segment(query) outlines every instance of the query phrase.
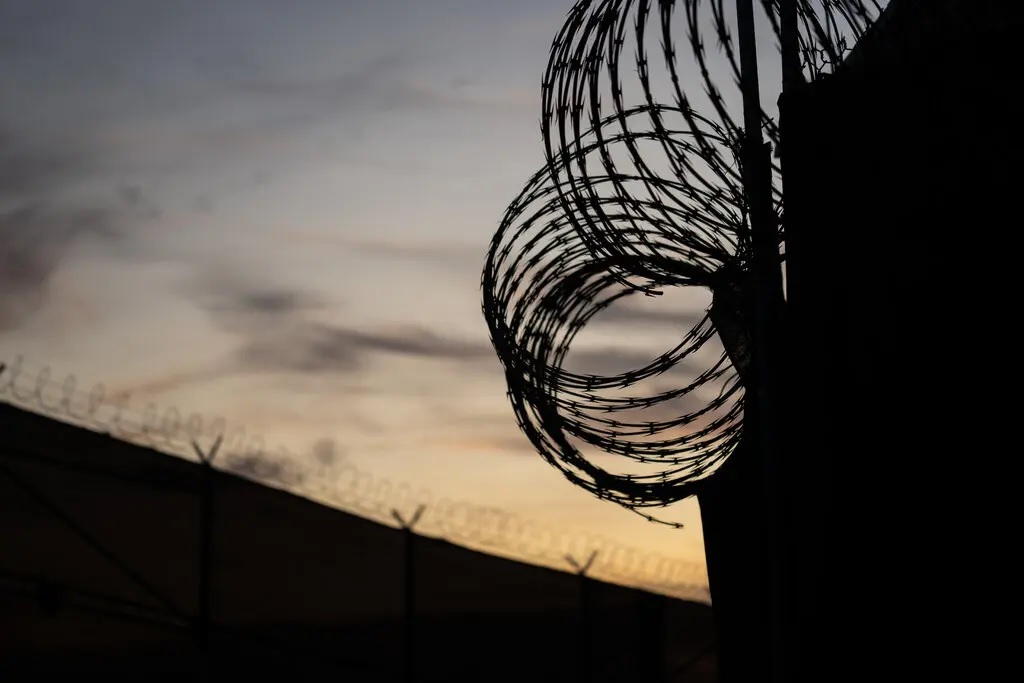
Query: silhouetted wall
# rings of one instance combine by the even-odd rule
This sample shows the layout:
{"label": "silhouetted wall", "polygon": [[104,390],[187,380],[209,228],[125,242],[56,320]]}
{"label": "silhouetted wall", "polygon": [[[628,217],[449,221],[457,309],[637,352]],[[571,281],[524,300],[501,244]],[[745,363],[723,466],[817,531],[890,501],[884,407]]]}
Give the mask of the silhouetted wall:
{"label": "silhouetted wall", "polygon": [[[1020,258],[1010,246],[1019,217],[1022,105],[1013,83],[1020,80],[1019,40],[1023,26],[1015,3],[897,1],[900,12],[873,32],[844,68],[784,102],[783,121],[787,158],[786,201],[793,353],[795,367],[789,472],[789,581],[800,601],[795,628],[802,633],[801,648],[789,654],[802,663],[804,681],[876,680],[882,670],[890,680],[910,680],[941,672],[943,679],[974,680],[992,663],[988,648],[995,638],[986,603],[1002,594],[996,568],[1011,537],[998,480],[1002,464],[997,458],[1017,437],[993,389],[1000,384],[1016,389],[1002,368],[1015,362],[1015,345],[999,332],[1013,307],[1007,295]],[[974,599],[947,587],[977,586]]]}
{"label": "silhouetted wall", "polygon": [[[205,666],[225,676],[274,674],[293,680],[331,675],[378,681],[405,680],[406,652],[404,533],[214,469],[209,659],[201,657],[196,628],[200,571],[199,534],[203,467],[0,404],[5,441],[0,456],[0,672],[7,676],[79,673],[175,678],[199,673]],[[413,536],[415,679],[424,681],[579,680],[584,667],[595,681],[713,680],[714,653],[705,653],[713,639],[710,608],[480,553],[438,539]],[[586,641],[580,639],[581,590],[586,591]],[[580,644],[587,644],[589,667],[582,666]]]}

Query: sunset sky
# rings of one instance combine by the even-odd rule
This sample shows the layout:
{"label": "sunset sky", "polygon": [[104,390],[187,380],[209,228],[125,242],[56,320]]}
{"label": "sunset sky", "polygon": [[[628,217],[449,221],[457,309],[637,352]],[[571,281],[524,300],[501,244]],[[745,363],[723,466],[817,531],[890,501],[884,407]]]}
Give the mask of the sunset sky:
{"label": "sunset sky", "polygon": [[[560,529],[594,531],[629,545],[702,564],[703,550],[696,503],[687,500],[673,515],[687,524],[681,531],[657,526],[575,488],[536,456],[515,425],[480,309],[479,279],[486,248],[505,208],[544,159],[539,131],[540,81],[549,47],[572,1],[536,0],[163,0],[0,0],[0,359],[76,375],[83,386],[98,381],[142,407],[149,402],[225,419],[287,446],[311,482],[313,446],[333,443],[337,453],[377,476],[428,488],[438,496],[500,507]],[[591,349],[591,361],[603,367],[622,360],[619,341],[650,346],[652,356],[674,344],[680,332],[678,300],[667,296],[662,308],[609,321]]]}

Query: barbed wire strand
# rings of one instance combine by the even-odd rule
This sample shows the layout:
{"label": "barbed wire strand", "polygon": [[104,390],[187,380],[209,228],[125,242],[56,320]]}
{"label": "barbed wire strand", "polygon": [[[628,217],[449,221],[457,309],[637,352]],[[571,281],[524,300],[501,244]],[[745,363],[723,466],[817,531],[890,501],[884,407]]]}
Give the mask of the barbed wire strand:
{"label": "barbed wire strand", "polygon": [[[222,416],[211,419],[148,402],[137,409],[128,396],[112,396],[101,383],[86,390],[73,373],[58,377],[50,366],[35,366],[19,356],[0,374],[0,399],[10,404],[117,439],[196,462],[193,443],[208,444],[223,435],[218,469],[230,471],[245,457],[269,465],[264,473],[234,472],[389,526],[395,526],[393,511],[408,515],[422,504],[425,509],[416,532],[501,556],[565,570],[565,555],[583,556],[599,551],[592,574],[598,578],[701,601],[709,601],[704,565],[630,548],[597,534],[561,530],[495,507],[435,496],[429,489],[375,475],[346,460],[329,467],[321,463],[314,476],[304,476],[303,455],[281,445],[272,448],[264,438],[241,427],[231,428]],[[174,484],[163,479],[146,482],[140,473],[108,473],[87,462],[74,462],[73,468],[130,479],[135,483],[165,486]],[[28,457],[56,462],[56,458],[13,447],[5,449],[17,457]],[[197,492],[197,483],[177,482]],[[311,453],[305,459],[315,461]]]}

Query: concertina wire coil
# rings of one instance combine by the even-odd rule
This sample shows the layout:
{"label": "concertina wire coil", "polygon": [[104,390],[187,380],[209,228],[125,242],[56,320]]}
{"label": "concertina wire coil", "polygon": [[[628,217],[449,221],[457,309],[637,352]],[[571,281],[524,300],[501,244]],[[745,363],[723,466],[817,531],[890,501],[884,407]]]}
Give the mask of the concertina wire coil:
{"label": "concertina wire coil", "polygon": [[[482,276],[482,306],[494,349],[504,369],[509,399],[520,428],[541,456],[575,484],[657,522],[680,526],[644,511],[683,500],[735,450],[742,434],[743,376],[749,340],[744,316],[752,299],[748,215],[740,146],[745,134],[733,115],[742,88],[737,49],[725,0],[579,0],[569,12],[552,45],[541,86],[541,131],[546,162],[509,206],[489,247]],[[680,329],[678,344],[639,368],[606,376],[566,370],[571,345],[589,321],[619,300],[642,293],[651,297],[678,286],[703,288],[712,292],[712,305],[690,329]],[[881,2],[854,0],[797,0],[799,46],[805,80],[819,79],[834,69],[884,9]],[[706,355],[718,342],[725,350],[671,389],[655,380]],[[772,161],[772,202],[777,220],[780,251],[785,252],[781,168]],[[778,0],[762,0],[763,17],[781,42]],[[760,119],[768,142],[779,147],[779,127],[763,106]],[[707,39],[714,38],[725,61],[711,59]],[[726,92],[715,82],[730,77],[733,89]],[[615,456],[615,470],[594,454]],[[676,41],[679,34],[687,36],[688,51]],[[627,80],[627,66],[634,68],[636,80]]]}

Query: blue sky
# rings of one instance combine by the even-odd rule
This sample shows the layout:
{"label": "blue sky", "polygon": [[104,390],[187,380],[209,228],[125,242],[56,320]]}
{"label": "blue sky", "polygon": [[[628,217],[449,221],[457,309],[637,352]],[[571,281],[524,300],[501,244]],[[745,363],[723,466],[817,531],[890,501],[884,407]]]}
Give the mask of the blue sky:
{"label": "blue sky", "polygon": [[[506,206],[542,161],[539,84],[549,46],[571,3],[546,0],[291,0],[165,0],[0,0],[0,226],[0,357],[75,373],[83,383],[99,381],[141,405],[151,402],[224,418],[286,445],[304,469],[314,444],[330,438],[350,461],[385,478],[415,483],[451,498],[496,505],[559,528],[588,530],[665,555],[704,562],[696,503],[685,501],[674,516],[688,524],[682,531],[658,527],[576,489],[539,459],[516,428],[479,308],[479,275],[488,243]],[[667,296],[658,310],[598,329],[591,341],[589,361],[595,369],[670,347],[679,338],[678,307],[695,306]]]}

